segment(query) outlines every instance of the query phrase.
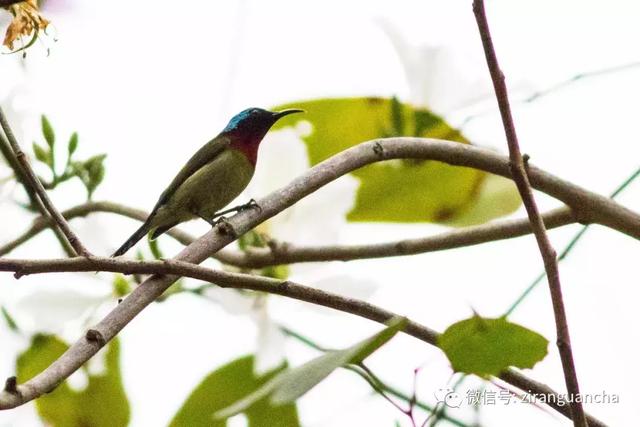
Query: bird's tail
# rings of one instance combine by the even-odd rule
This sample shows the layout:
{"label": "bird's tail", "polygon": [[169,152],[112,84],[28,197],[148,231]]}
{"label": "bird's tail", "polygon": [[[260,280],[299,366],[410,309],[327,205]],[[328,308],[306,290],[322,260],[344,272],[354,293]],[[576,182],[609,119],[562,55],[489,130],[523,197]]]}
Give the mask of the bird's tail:
{"label": "bird's tail", "polygon": [[115,251],[112,257],[116,257],[124,254],[140,240],[147,235],[151,228],[151,221],[154,216],[150,216],[141,226],[141,227],[132,234],[124,243],[120,248]]}

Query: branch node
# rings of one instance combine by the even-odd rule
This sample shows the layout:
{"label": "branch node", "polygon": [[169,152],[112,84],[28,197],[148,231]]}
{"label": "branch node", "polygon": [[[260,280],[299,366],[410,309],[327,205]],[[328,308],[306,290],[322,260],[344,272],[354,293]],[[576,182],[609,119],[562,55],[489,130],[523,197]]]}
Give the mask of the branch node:
{"label": "branch node", "polygon": [[106,340],[101,332],[95,329],[88,329],[85,336],[87,340],[87,341],[96,343],[101,347],[105,345],[106,344]]}
{"label": "branch node", "polygon": [[281,290],[285,292],[289,289],[291,282],[287,280],[286,280],[279,283],[279,288],[281,288]]}
{"label": "branch node", "polygon": [[218,220],[217,228],[218,226],[218,232],[223,235],[231,236],[232,237],[237,238],[238,235],[233,226],[226,218],[222,217]]}
{"label": "branch node", "polygon": [[17,378],[16,376],[12,376],[8,378],[7,378],[5,382],[4,391],[11,394],[16,395],[20,395],[20,393],[17,387]]}
{"label": "branch node", "polygon": [[376,141],[373,148],[373,152],[379,157],[382,157],[384,153],[384,149],[380,142]]}

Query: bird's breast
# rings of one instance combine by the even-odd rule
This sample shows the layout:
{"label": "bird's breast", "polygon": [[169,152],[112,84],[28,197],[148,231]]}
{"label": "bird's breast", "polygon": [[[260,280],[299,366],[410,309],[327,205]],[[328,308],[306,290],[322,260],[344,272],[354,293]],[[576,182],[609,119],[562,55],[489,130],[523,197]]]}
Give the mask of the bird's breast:
{"label": "bird's breast", "polygon": [[212,160],[197,171],[178,188],[175,193],[161,209],[157,214],[171,216],[182,221],[199,216],[209,218],[233,201],[248,185],[253,175],[254,167],[242,152],[232,149],[226,149]]}

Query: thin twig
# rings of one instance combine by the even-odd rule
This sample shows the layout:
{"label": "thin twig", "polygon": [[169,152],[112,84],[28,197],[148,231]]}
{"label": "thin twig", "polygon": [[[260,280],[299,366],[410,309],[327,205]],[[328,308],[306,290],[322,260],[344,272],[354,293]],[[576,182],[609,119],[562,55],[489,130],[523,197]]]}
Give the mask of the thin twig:
{"label": "thin twig", "polygon": [[[572,85],[577,82],[591,78],[620,72],[640,67],[640,60],[627,63],[611,66],[600,69],[578,73],[572,76],[567,79],[554,84],[548,87],[534,92],[523,99],[515,100],[516,103],[520,102],[525,104],[532,103],[542,98],[555,93]],[[465,126],[472,121],[495,111],[495,106],[469,115],[458,124],[459,129]]]}
{"label": "thin twig", "polygon": [[571,346],[568,324],[563,299],[556,253],[547,235],[544,223],[537,207],[529,181],[523,158],[521,153],[509,103],[508,92],[506,87],[504,75],[500,69],[490,33],[483,0],[474,0],[473,7],[477,22],[502,119],[510,155],[510,167],[514,181],[520,193],[532,226],[544,264],[548,279],[556,325],[557,343],[562,363],[567,390],[570,396],[570,402],[573,422],[575,427],[583,427],[587,425],[580,397],[580,391]]}
{"label": "thin twig", "polygon": [[[280,242],[272,248],[249,248],[244,251],[226,250],[218,252],[213,257],[226,264],[242,268],[252,268],[256,269],[274,265],[324,261],[346,261],[376,258],[405,256],[469,246],[527,235],[531,233],[530,221],[526,218],[513,220],[507,219],[480,225],[451,230],[432,236],[365,245],[296,246],[287,242]],[[98,212],[107,212],[142,221],[149,215],[143,211],[112,202],[86,202],[61,213],[68,220]],[[51,226],[53,222],[47,217],[35,218],[31,227],[16,238],[0,247],[0,256],[4,256]],[[565,207],[556,209],[542,215],[548,229],[575,223],[577,219],[570,209]],[[194,241],[195,237],[175,227],[167,234],[186,246]]]}
{"label": "thin twig", "polygon": [[[33,189],[29,184],[29,181],[23,168],[18,161],[9,143],[4,137],[4,135],[0,131],[0,151],[10,167],[11,167],[17,180],[23,187],[29,199],[30,203],[32,209],[37,209],[43,216],[48,216],[46,208],[42,202],[35,193]],[[68,256],[75,256],[76,252],[67,240],[65,236],[58,227],[53,227],[53,232],[60,243],[63,249]]]}
{"label": "thin twig", "polygon": [[[546,271],[542,271],[534,280],[519,296],[511,305],[507,310],[504,315],[507,316],[511,315],[516,309],[527,297],[533,290],[546,276]],[[561,252],[558,257],[558,262],[563,261],[584,235],[590,226],[585,224],[573,237]],[[638,168],[620,185],[611,193],[610,197],[613,199],[618,195],[640,175],[640,168]],[[547,222],[545,219],[545,226],[549,227]]]}
{"label": "thin twig", "polygon": [[[105,271],[127,274],[153,274],[152,278],[148,279],[112,310],[107,318],[91,329],[91,339],[84,338],[75,344],[47,369],[26,383],[17,386],[18,393],[0,393],[0,409],[7,409],[21,405],[49,391],[80,367],[116,334],[118,326],[109,321],[121,313],[125,313],[142,298],[146,301],[151,295],[145,296],[153,290],[154,297],[159,290],[159,285],[179,277],[187,277],[215,284],[224,288],[245,289],[279,295],[353,314],[383,324],[398,315],[364,301],[348,298],[292,282],[260,276],[216,270],[180,260],[148,261],[127,260],[123,258],[77,257],[68,259],[28,260],[0,259],[0,271],[13,271],[18,278],[24,275],[48,273]],[[570,416],[566,400],[547,386],[531,379],[513,370],[507,370],[498,377],[526,392],[550,396],[548,404],[566,417]],[[437,347],[438,332],[410,320],[403,332]],[[591,426],[605,426],[601,421],[590,418]]]}
{"label": "thin twig", "polygon": [[629,63],[612,66],[601,69],[579,73],[565,80],[555,84],[545,89],[533,93],[522,101],[526,103],[529,103],[555,92],[583,79],[624,71],[640,66],[640,61],[629,62]]}
{"label": "thin twig", "polygon": [[27,182],[38,196],[49,214],[54,220],[67,239],[69,243],[78,255],[87,256],[91,255],[71,229],[66,221],[50,200],[40,181],[33,171],[26,157],[13,133],[2,108],[0,108],[0,124],[13,151],[16,159],[22,167],[27,178]]}

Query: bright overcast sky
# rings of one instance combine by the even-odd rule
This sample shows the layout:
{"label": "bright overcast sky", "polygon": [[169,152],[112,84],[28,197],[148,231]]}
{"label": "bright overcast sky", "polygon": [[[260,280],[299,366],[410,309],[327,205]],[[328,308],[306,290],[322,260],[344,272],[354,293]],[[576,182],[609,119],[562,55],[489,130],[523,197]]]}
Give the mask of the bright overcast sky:
{"label": "bright overcast sky", "polygon": [[[257,1],[64,1],[50,15],[58,35],[47,58],[42,47],[29,50],[28,66],[31,109],[48,115],[61,135],[77,130],[81,138],[81,155],[108,152],[107,177],[95,196],[149,210],[164,186],[190,154],[220,130],[232,114],[249,106],[264,106],[316,97],[368,95],[411,97],[401,62],[381,26],[389,24],[414,45],[442,45],[461,67],[445,71],[486,88],[488,77],[469,0],[415,1]],[[629,420],[638,419],[636,361],[640,359],[638,323],[638,241],[595,226],[561,268],[581,389],[586,393],[605,392],[622,396],[619,405],[586,406],[589,411],[612,425],[629,425]],[[640,60],[640,3],[636,1],[550,1],[499,0],[486,2],[497,52],[509,83],[519,95],[546,88],[577,74]],[[637,134],[640,67],[579,82],[530,104],[515,103],[515,117],[523,151],[530,154],[533,163],[592,190],[607,194],[640,164],[640,139]],[[215,367],[253,348],[255,331],[249,319],[231,316],[188,295],[149,308],[122,333],[125,386],[132,402],[133,426],[161,425],[166,423],[201,377]],[[348,264],[350,274],[379,284],[371,301],[439,330],[475,311],[487,316],[499,316],[542,267],[533,237],[403,259]],[[348,373],[337,373],[301,400],[302,422],[307,426],[390,425],[403,415],[381,399],[370,398],[366,385]],[[418,391],[429,401],[434,390],[445,386],[450,374],[442,353],[412,339],[399,336],[370,362],[386,380],[410,392],[413,368],[424,365]],[[276,318],[333,347],[347,345],[373,331],[375,326],[346,315],[317,314],[317,310],[278,302],[271,307]],[[551,342],[549,356],[528,374],[564,391],[548,292],[543,283],[512,319],[544,334]],[[485,426],[568,425],[545,408],[499,406],[483,408]],[[437,232],[441,228],[427,225],[411,226],[355,225],[347,229],[344,242],[373,242]],[[472,122],[463,131],[473,142],[507,151],[498,116],[492,112]],[[81,227],[81,234],[104,233],[112,249],[134,228],[130,221],[99,216],[108,233]],[[550,233],[554,244],[560,250],[578,228],[574,226]],[[640,182],[618,199],[632,208],[639,210]],[[286,351],[294,365],[308,359],[313,353],[293,344]],[[78,201],[77,194],[70,192],[57,197],[64,208]],[[450,110],[448,116],[454,125],[465,116],[465,110]],[[204,233],[207,224],[193,223],[186,228]],[[544,210],[558,203],[540,196]],[[33,255],[33,247],[15,252],[15,256]],[[35,280],[24,278],[19,286],[38,286]],[[53,239],[40,239],[43,254]],[[7,240],[13,233],[2,230],[0,237]],[[209,336],[196,344],[193,335]],[[16,58],[2,55],[0,61],[12,61]],[[494,107],[490,99],[482,107]]]}

